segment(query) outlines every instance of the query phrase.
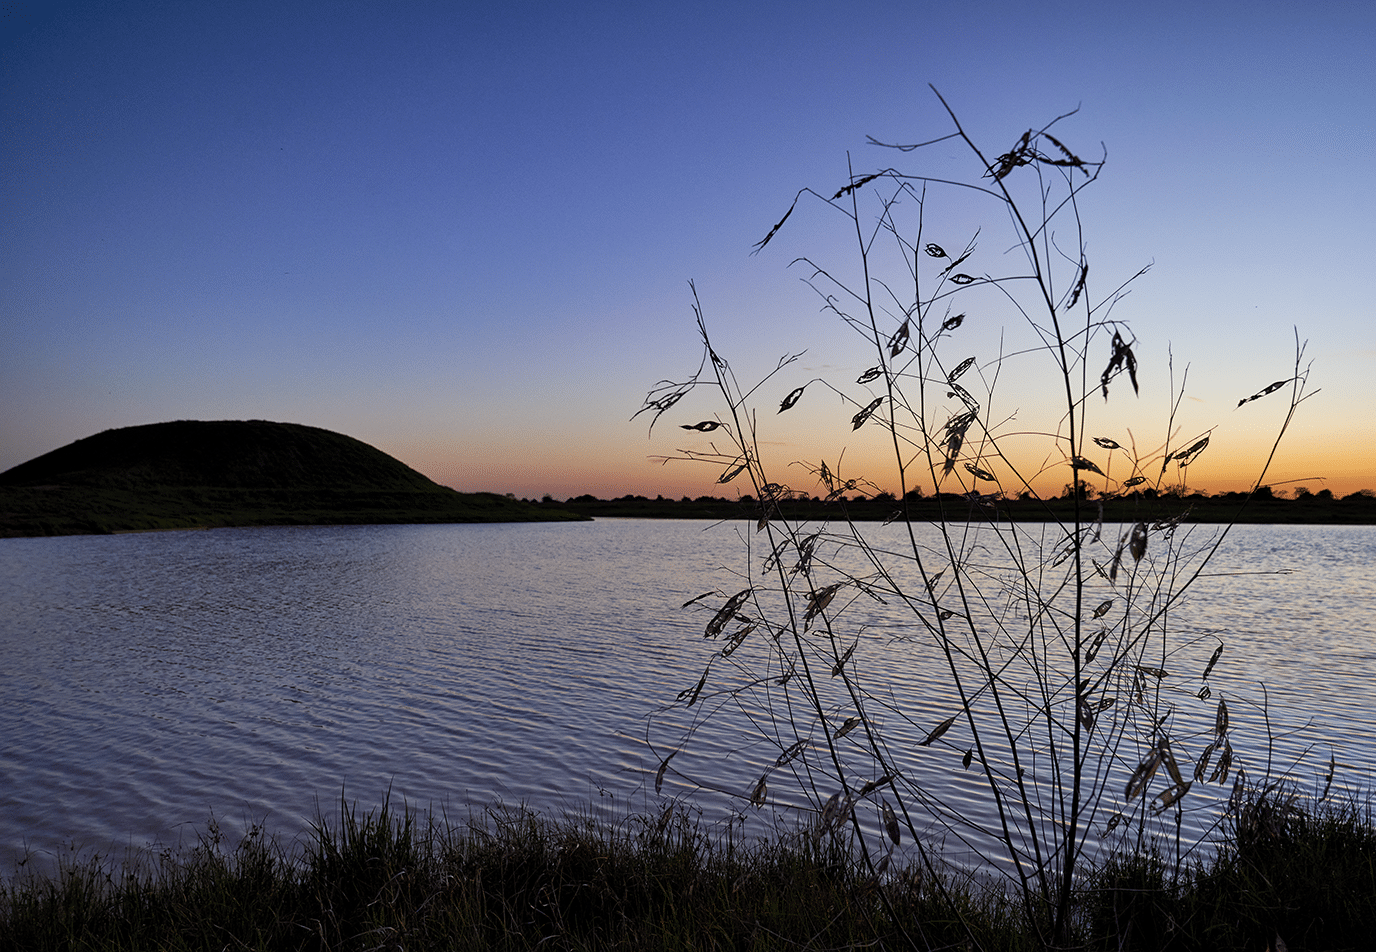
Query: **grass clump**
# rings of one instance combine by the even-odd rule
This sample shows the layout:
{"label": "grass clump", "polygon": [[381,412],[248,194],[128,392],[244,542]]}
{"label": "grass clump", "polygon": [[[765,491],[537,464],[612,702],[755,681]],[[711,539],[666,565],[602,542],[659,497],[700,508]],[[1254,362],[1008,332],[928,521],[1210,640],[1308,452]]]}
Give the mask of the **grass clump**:
{"label": "grass clump", "polygon": [[0,948],[17,950],[130,949],[282,948],[283,914],[299,901],[298,872],[274,839],[255,826],[231,851],[222,849],[222,836],[213,822],[194,848],[180,854],[168,849],[144,856],[137,862],[119,865],[96,856],[61,866],[51,878],[31,874],[0,885]]}
{"label": "grass clump", "polygon": [[1335,803],[1309,800],[1281,784],[1255,790],[1231,812],[1214,860],[1179,870],[1154,850],[1112,856],[1097,872],[1084,898],[1089,948],[1123,950],[1219,950],[1291,949],[1354,950],[1368,948],[1376,928],[1376,831],[1369,808],[1350,801]]}
{"label": "grass clump", "polygon": [[[881,887],[858,876],[833,845],[804,838],[748,845],[709,837],[681,808],[671,804],[657,817],[638,817],[615,826],[577,817],[552,822],[530,812],[491,810],[461,826],[385,804],[366,814],[343,802],[337,818],[317,820],[309,837],[290,851],[257,828],[228,850],[216,828],[183,854],[165,850],[120,867],[96,857],[66,866],[49,878],[31,874],[0,886],[0,948],[32,950],[85,949],[522,949],[851,948],[876,942],[908,944],[918,922],[933,940],[965,933],[969,925],[950,921],[950,905],[935,906],[917,878],[899,876],[881,888],[894,895],[901,919],[888,918],[877,900]],[[1003,900],[972,891],[962,894],[959,915],[997,931],[1010,919],[999,912]],[[1012,933],[997,948],[1021,947]]]}
{"label": "grass clump", "polygon": [[[338,816],[317,820],[309,837],[288,848],[256,826],[230,848],[215,824],[187,851],[160,850],[119,866],[95,857],[65,866],[50,878],[32,874],[0,885],[0,949],[48,950],[69,949],[355,949],[746,949],[957,948],[1015,950],[1044,948],[1014,897],[957,872],[899,866],[878,879],[860,873],[837,838],[800,833],[751,842],[708,834],[682,805],[668,801],[661,813],[610,824],[579,816],[553,821],[524,810],[489,810],[461,825],[384,803],[369,813],[341,801]],[[1275,949],[1277,935],[1292,949],[1359,949],[1376,929],[1376,833],[1369,808],[1315,804],[1273,787],[1252,792],[1237,810],[1213,860],[1181,871],[1151,849],[1115,856],[1084,879],[1063,947],[1087,949]]]}

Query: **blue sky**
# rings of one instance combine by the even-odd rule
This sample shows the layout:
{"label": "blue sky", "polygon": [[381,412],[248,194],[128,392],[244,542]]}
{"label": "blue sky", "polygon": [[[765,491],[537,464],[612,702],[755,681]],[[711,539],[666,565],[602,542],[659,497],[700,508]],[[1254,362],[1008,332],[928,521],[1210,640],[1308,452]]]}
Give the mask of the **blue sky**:
{"label": "blue sky", "polygon": [[[834,217],[805,207],[763,254],[749,254],[803,186],[834,190],[846,181],[847,151],[858,170],[921,162],[866,145],[866,137],[913,142],[951,131],[928,82],[941,89],[975,140],[1001,153],[1025,130],[1079,106],[1058,129],[1085,154],[1106,146],[1109,160],[1082,209],[1100,295],[1147,263],[1153,267],[1116,311],[1138,335],[1145,414],[1160,417],[1169,402],[1168,356],[1191,376],[1181,433],[1218,426],[1211,458],[1190,470],[1191,485],[1238,489],[1263,455],[1277,412],[1234,411],[1236,401],[1290,372],[1297,326],[1321,393],[1305,405],[1270,478],[1345,492],[1376,485],[1376,331],[1369,285],[1376,253],[1376,187],[1367,164],[1376,150],[1376,8],[1370,4],[768,3],[90,3],[7,3],[0,14],[3,228],[0,267],[0,470],[102,429],[174,419],[274,419],[327,427],[365,440],[452,487],[529,495],[714,494],[716,470],[649,459],[695,443],[672,426],[713,415],[705,398],[653,432],[630,418],[651,385],[697,366],[688,280],[694,280],[719,344],[743,378],[767,373],[781,353],[807,349],[796,376],[854,380],[853,351],[788,261],[801,254],[844,254]],[[779,464],[840,453],[854,410],[818,400],[771,444]],[[840,420],[819,448],[807,439]],[[957,161],[954,145],[932,161]]]}

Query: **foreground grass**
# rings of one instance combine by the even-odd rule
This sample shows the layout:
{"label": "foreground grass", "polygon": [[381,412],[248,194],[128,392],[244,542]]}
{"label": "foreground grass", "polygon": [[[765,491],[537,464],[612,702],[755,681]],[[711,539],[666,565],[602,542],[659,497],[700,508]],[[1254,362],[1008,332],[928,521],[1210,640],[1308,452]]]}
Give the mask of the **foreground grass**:
{"label": "foreground grass", "polygon": [[[741,949],[944,948],[1039,949],[1015,905],[956,876],[935,878],[912,870],[888,874],[880,886],[847,864],[835,849],[803,837],[752,846],[708,837],[680,812],[633,819],[617,829],[580,819],[551,822],[522,811],[494,812],[459,827],[387,806],[362,815],[343,803],[336,818],[318,821],[310,838],[289,850],[259,829],[227,848],[214,828],[187,852],[154,854],[133,865],[112,866],[95,859],[66,867],[53,877],[27,876],[0,885],[0,949],[93,949]],[[1376,930],[1376,835],[1370,813],[1347,807],[1306,812],[1297,799],[1272,791],[1256,795],[1211,865],[1175,871],[1155,854],[1119,856],[1085,880],[1077,948],[1265,950],[1280,936],[1290,949],[1367,949]]]}
{"label": "foreground grass", "polygon": [[1348,802],[1314,808],[1291,790],[1274,786],[1253,792],[1229,825],[1225,840],[1211,863],[1177,871],[1155,853],[1116,856],[1098,870],[1083,902],[1096,949],[1361,950],[1376,948],[1376,829],[1370,809]]}

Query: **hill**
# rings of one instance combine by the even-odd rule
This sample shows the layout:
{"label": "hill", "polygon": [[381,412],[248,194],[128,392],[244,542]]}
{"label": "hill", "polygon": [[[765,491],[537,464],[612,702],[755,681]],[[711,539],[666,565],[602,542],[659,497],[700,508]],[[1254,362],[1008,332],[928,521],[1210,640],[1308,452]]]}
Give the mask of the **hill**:
{"label": "hill", "polygon": [[308,425],[255,421],[177,421],[109,430],[77,441],[0,473],[0,536],[33,536],[221,526],[529,521],[586,518],[490,493],[463,494],[439,485],[389,455],[352,437]]}

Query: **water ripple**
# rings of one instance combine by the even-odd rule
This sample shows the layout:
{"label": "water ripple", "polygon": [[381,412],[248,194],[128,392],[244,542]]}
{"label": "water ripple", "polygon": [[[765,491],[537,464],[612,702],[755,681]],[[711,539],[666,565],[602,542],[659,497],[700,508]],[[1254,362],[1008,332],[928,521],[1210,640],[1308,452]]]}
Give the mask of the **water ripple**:
{"label": "water ripple", "polygon": [[[648,805],[647,785],[684,708],[663,713],[651,732],[646,718],[699,678],[708,655],[699,617],[677,609],[707,589],[738,590],[741,553],[734,530],[700,523],[608,520],[591,524],[276,528],[0,541],[0,723],[0,864],[58,856],[72,845],[101,851],[179,841],[215,815],[227,825],[260,821],[293,834],[341,794],[371,805],[385,794],[461,814],[476,804],[522,802],[551,813],[608,798],[622,805]],[[1369,782],[1376,767],[1376,683],[1370,677],[1376,654],[1376,532],[1371,527],[1242,527],[1235,529],[1191,597],[1182,637],[1221,638],[1227,647],[1214,687],[1235,697],[1237,723],[1273,737],[1277,758],[1345,763],[1347,777]],[[939,660],[877,617],[892,684],[913,721],[888,720],[894,743],[941,767],[947,802],[975,817],[990,813],[978,775],[950,770],[949,753],[916,748],[924,731],[951,711],[954,698],[932,673]],[[770,715],[742,708],[699,727],[694,747],[674,760],[666,791],[736,805],[778,750],[734,731],[741,717]],[[779,780],[774,793],[785,808],[802,804]]]}

